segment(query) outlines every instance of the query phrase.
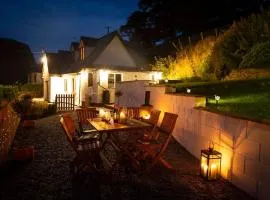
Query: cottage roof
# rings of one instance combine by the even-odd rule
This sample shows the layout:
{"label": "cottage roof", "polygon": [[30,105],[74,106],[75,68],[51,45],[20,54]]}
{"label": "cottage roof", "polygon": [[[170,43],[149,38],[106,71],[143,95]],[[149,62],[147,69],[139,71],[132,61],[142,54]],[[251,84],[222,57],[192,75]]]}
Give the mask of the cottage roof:
{"label": "cottage roof", "polygon": [[84,45],[89,46],[96,46],[96,45],[99,40],[98,38],[92,37],[81,36],[80,39],[80,41],[82,41]]}
{"label": "cottage roof", "polygon": [[74,69],[71,64],[73,61],[73,57],[70,51],[62,51],[62,50],[55,53],[46,53],[46,56],[48,61],[49,73],[52,74],[62,74],[74,72]]}
{"label": "cottage roof", "polygon": [[70,50],[72,51],[73,49],[75,51],[79,49],[79,42],[71,42]]}
{"label": "cottage roof", "polygon": [[[89,67],[97,69],[102,68],[125,71],[146,71],[150,70],[149,64],[149,60],[147,59],[145,55],[142,54],[143,51],[132,47],[122,40],[122,38],[119,34],[118,31],[115,31],[98,38],[82,36],[80,38],[80,42],[83,42],[83,44],[89,46],[94,47],[93,51],[90,54],[90,55],[83,60],[76,61],[73,59],[71,59],[72,63],[68,64],[70,65],[65,64],[61,64],[61,65],[68,66],[70,67],[67,67],[69,71],[64,73],[78,72],[82,68]],[[94,65],[95,60],[100,56],[105,49],[110,43],[113,39],[114,37],[118,37],[122,43],[123,45],[127,50],[134,61],[136,66],[132,67],[132,69],[129,68],[131,67],[119,66],[110,66],[109,64],[105,66],[103,65]],[[59,66],[60,70],[56,70],[57,71],[64,71],[68,70],[64,67],[60,67]],[[50,64],[49,63],[49,68],[51,74],[54,70],[50,70],[52,68]],[[61,58],[59,60],[60,63],[61,59],[64,63],[64,58]],[[69,59],[68,63],[70,60],[70,57]],[[63,70],[61,69],[64,68]]]}
{"label": "cottage roof", "polygon": [[119,35],[118,31],[114,31],[98,39],[96,42],[95,48],[91,54],[85,59],[84,64],[84,65],[89,66],[93,65],[93,63],[105,49],[115,36],[117,36],[128,51],[130,55],[134,61],[137,67],[146,67],[149,65],[149,61],[146,58],[146,57],[141,54],[133,49],[127,46],[125,42],[123,41],[121,36]]}

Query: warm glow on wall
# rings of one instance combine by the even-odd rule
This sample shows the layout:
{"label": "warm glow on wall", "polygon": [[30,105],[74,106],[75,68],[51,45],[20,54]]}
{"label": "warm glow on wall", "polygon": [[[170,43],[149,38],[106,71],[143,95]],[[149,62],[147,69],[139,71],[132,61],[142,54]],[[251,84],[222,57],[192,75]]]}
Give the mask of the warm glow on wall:
{"label": "warm glow on wall", "polygon": [[87,70],[82,70],[81,72],[80,70],[80,75],[82,80],[87,80],[88,78],[88,74]]}
{"label": "warm glow on wall", "polygon": [[153,73],[154,81],[158,81],[162,79],[162,72],[155,72]]}
{"label": "warm glow on wall", "polygon": [[41,59],[42,64],[43,62],[43,66],[42,73],[43,71],[42,76],[42,77],[44,80],[48,80],[49,78],[49,73],[48,64],[48,60],[46,56],[46,55],[45,53]]}
{"label": "warm glow on wall", "polygon": [[99,75],[100,73],[100,85],[104,86],[102,87],[107,87],[108,81],[108,71],[104,70],[100,70]]}
{"label": "warm glow on wall", "polygon": [[63,78],[62,77],[58,77],[56,76],[54,77],[50,77],[50,102],[54,102],[55,100],[56,93],[57,94],[63,94],[64,88]]}

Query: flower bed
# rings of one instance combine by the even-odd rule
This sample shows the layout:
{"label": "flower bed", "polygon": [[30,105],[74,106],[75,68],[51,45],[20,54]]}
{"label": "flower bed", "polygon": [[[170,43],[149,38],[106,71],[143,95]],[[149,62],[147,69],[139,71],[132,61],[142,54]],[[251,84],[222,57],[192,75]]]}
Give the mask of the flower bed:
{"label": "flower bed", "polygon": [[19,116],[14,112],[10,106],[8,106],[6,107],[1,109],[0,112],[0,164],[7,160],[8,154],[11,146],[13,142],[16,131],[19,124],[20,120]]}

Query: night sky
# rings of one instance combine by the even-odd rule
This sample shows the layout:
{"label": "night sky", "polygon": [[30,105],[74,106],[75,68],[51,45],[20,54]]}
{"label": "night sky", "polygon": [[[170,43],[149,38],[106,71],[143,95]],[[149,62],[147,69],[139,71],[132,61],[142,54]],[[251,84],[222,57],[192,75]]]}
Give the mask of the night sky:
{"label": "night sky", "polygon": [[80,36],[94,36],[98,37],[104,35],[107,31],[104,26],[112,26],[111,30],[117,29],[126,22],[127,18],[137,7],[138,0],[45,0],[1,0],[0,13],[0,37],[11,38],[25,43],[29,45],[33,53],[39,52],[43,49],[50,51],[56,51],[60,49],[68,49],[71,41],[79,40]]}

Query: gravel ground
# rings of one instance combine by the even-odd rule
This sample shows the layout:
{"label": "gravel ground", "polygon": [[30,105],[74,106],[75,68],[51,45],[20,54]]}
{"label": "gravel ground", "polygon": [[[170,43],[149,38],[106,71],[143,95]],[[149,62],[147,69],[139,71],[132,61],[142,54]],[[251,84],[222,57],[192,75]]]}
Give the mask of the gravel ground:
{"label": "gravel ground", "polygon": [[181,199],[204,200],[216,199],[223,200],[252,199],[251,197],[224,180],[220,180],[213,182],[207,182],[200,178],[198,170],[199,162],[180,145],[176,141],[172,141],[165,153],[164,157],[177,171],[168,170],[161,166],[156,166],[149,175],[142,177],[138,177],[134,174],[125,174],[121,180],[117,182],[101,182],[99,178],[89,174],[84,174],[76,180],[71,180],[69,174],[69,162],[73,159],[75,155],[66,139],[59,122],[59,115],[49,117],[45,118],[36,121],[36,128],[27,130],[19,129],[14,142],[14,146],[18,147],[31,145],[35,147],[35,156],[33,161],[27,163],[9,162],[6,167],[2,167],[0,173],[0,199],[6,200],[13,199],[114,199]]}

